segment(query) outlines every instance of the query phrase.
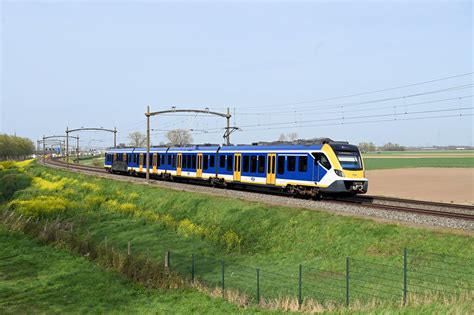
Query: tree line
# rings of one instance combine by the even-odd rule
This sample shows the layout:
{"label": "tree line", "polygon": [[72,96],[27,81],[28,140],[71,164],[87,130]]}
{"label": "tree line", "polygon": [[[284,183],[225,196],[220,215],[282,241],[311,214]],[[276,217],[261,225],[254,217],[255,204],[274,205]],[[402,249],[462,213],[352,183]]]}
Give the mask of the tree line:
{"label": "tree line", "polygon": [[0,134],[0,160],[23,160],[30,157],[34,152],[35,148],[34,144],[30,139],[26,138],[20,137],[4,134]]}
{"label": "tree line", "polygon": [[370,142],[363,142],[358,144],[358,146],[361,152],[365,153],[369,152],[382,151],[405,151],[407,148],[396,143],[393,143],[389,142],[381,146],[376,146],[374,143]]}

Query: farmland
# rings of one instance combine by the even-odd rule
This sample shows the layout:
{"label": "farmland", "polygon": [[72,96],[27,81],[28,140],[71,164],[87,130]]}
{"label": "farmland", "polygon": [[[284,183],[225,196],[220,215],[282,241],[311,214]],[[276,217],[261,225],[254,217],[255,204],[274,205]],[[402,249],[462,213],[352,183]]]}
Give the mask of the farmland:
{"label": "farmland", "polygon": [[[272,206],[238,199],[203,196],[199,194],[130,184],[49,169],[34,164],[24,167],[20,174],[30,179],[31,184],[27,183],[12,195],[5,207],[22,215],[38,217],[43,220],[60,215],[63,220],[74,222],[76,231],[88,235],[97,242],[103,242],[105,238],[114,246],[125,250],[129,241],[134,252],[148,253],[155,261],[162,261],[166,250],[172,250],[174,258],[188,266],[192,254],[216,258],[215,262],[205,265],[213,270],[220,259],[225,257],[226,265],[244,266],[236,271],[261,269],[291,276],[296,275],[299,264],[335,271],[340,270],[346,256],[374,263],[401,265],[401,255],[404,247],[458,256],[471,257],[474,247],[471,236],[378,223],[371,220],[339,216],[323,212]],[[286,276],[277,280],[283,281]]]}
{"label": "farmland", "polygon": [[366,170],[394,169],[405,168],[435,167],[440,168],[474,168],[474,157],[440,157],[424,158],[396,157],[391,158],[383,157],[364,157],[364,165]]}

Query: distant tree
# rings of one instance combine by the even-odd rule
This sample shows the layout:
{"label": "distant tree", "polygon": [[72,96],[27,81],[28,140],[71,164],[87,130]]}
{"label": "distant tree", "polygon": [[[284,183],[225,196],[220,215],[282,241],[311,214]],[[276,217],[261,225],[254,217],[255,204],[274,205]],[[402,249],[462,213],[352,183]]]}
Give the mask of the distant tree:
{"label": "distant tree", "polygon": [[281,133],[278,139],[278,141],[286,141],[286,136],[283,132],[282,135]]}
{"label": "distant tree", "polygon": [[291,132],[293,133],[289,133],[288,132],[287,137],[289,141],[294,141],[298,139],[298,134],[295,132]]}
{"label": "distant tree", "polygon": [[32,155],[35,149],[33,142],[29,139],[15,136],[12,136],[4,134],[0,134],[0,160],[7,160],[11,159],[22,160],[27,158]]}
{"label": "distant tree", "polygon": [[130,140],[129,144],[133,147],[141,147],[145,146],[146,142],[146,135],[138,131],[134,132],[133,132],[128,135],[128,139]]}
{"label": "distant tree", "polygon": [[376,151],[376,147],[374,143],[370,142],[369,143],[365,142],[363,142],[358,144],[359,150],[364,153],[371,152],[372,152]]}
{"label": "distant tree", "polygon": [[393,143],[389,142],[385,144],[381,147],[381,150],[386,151],[405,151],[406,149],[406,148],[396,143]]}
{"label": "distant tree", "polygon": [[183,146],[191,144],[193,140],[189,131],[184,129],[177,129],[169,131],[166,135],[166,136],[170,143],[174,146]]}

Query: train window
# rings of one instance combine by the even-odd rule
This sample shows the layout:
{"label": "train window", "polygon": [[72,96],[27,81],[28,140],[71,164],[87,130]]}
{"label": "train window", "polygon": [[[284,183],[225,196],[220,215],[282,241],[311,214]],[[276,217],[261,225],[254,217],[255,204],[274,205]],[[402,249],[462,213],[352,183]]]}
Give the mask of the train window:
{"label": "train window", "polygon": [[264,173],[265,171],[265,156],[258,156],[258,173]]}
{"label": "train window", "polygon": [[161,163],[162,165],[166,164],[165,157],[165,156],[163,153],[161,156]]}
{"label": "train window", "polygon": [[329,161],[325,155],[321,153],[313,153],[313,155],[315,159],[315,165],[319,164],[317,163],[319,162],[323,167],[327,169],[331,169],[331,165]]}
{"label": "train window", "polygon": [[171,165],[172,163],[172,157],[169,153],[168,158],[168,163],[166,164]]}
{"label": "train window", "polygon": [[172,156],[172,167],[176,167],[176,157],[177,157],[174,153]]}
{"label": "train window", "polygon": [[307,170],[307,157],[305,156],[301,156],[300,158],[299,156],[298,167],[298,171],[301,172],[306,172]]}
{"label": "train window", "polygon": [[287,167],[288,171],[295,171],[296,165],[296,157],[294,156],[288,156],[288,160]]}
{"label": "train window", "polygon": [[182,155],[182,166],[183,168],[187,168],[187,155]]}
{"label": "train window", "polygon": [[277,169],[278,174],[284,174],[284,170],[285,156],[278,156],[278,162],[277,160],[278,164]]}
{"label": "train window", "polygon": [[215,165],[215,157],[214,155],[210,155],[209,166],[210,167],[214,167]]}
{"label": "train window", "polygon": [[206,170],[208,169],[208,163],[209,155],[203,155],[203,169]]}
{"label": "train window", "polygon": [[244,156],[243,159],[243,172],[249,172],[250,163],[249,156]]}
{"label": "train window", "polygon": [[250,172],[255,173],[257,170],[257,156],[251,156],[250,159]]}
{"label": "train window", "polygon": [[220,158],[219,166],[220,168],[224,168],[225,166],[225,161],[226,157],[223,155],[221,155]]}
{"label": "train window", "polygon": [[195,169],[196,169],[196,155],[192,155],[192,168]]}
{"label": "train window", "polygon": [[227,158],[227,169],[228,171],[232,171],[233,163],[232,158],[233,160],[233,156],[232,155],[228,155]]}

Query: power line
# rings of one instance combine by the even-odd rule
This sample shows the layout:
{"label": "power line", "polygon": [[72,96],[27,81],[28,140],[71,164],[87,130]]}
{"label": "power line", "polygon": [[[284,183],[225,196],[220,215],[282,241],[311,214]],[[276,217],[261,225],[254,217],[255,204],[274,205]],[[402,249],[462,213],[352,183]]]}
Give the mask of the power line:
{"label": "power line", "polygon": [[[463,114],[450,115],[432,116],[405,118],[388,119],[378,120],[365,121],[355,122],[345,122],[325,124],[305,125],[296,126],[294,127],[303,128],[315,127],[328,126],[339,126],[344,125],[363,124],[368,123],[391,122],[403,121],[416,120],[421,120],[438,118],[463,117],[474,116],[474,114],[467,114],[463,113]],[[264,130],[277,129],[281,129],[281,127],[273,127],[275,128],[253,129],[239,130],[242,132],[247,132]]]}
{"label": "power line", "polygon": [[473,74],[474,72],[470,72],[468,73],[460,74],[431,80],[420,82],[404,85],[388,88],[359,93],[351,94],[340,96],[325,98],[308,100],[276,104],[259,106],[260,108],[269,107],[275,107],[292,105],[296,105],[310,103],[321,102],[340,99],[353,97],[373,94],[399,89],[416,86],[431,83],[447,80],[460,77],[468,76]]}
{"label": "power line", "polygon": [[[343,106],[346,107],[376,103],[409,98],[432,94],[443,93],[443,92],[459,90],[469,88],[473,88],[474,84],[466,84],[463,85],[446,88],[434,90],[418,93],[400,96],[387,98],[377,99],[365,101],[357,102],[352,102],[336,104],[322,105],[325,108],[314,109],[315,106],[307,107],[315,111],[322,110],[329,108],[339,108]],[[280,113],[285,114],[283,113],[289,114],[297,112],[301,112],[308,111],[300,108],[301,109],[288,111],[272,111],[272,113]],[[251,112],[245,113],[246,112],[238,114],[253,115],[257,114],[257,112]],[[266,115],[271,114],[267,112]],[[321,106],[320,104],[316,106]]]}
{"label": "power line", "polygon": [[[466,98],[470,98],[474,95],[466,95],[457,97],[441,99],[434,100],[421,102],[405,104],[385,106],[384,107],[356,109],[351,110],[347,110],[343,112],[339,111],[335,111],[319,112],[318,115],[329,114],[342,114],[341,118],[344,117],[344,113],[353,112],[360,112],[377,110],[386,109],[392,109],[396,110],[397,108],[401,108],[405,109],[406,114],[406,108],[410,107],[414,107],[422,105],[437,103],[448,101],[457,100],[461,101],[461,100]],[[301,121],[295,120],[283,122],[261,123],[238,126],[242,128],[277,125],[301,123]],[[220,128],[218,128],[208,129],[211,130],[216,130]],[[321,121],[321,117],[320,119],[312,121]],[[350,117],[346,119],[351,119]]]}
{"label": "power line", "polygon": [[[439,109],[437,110],[419,111],[415,112],[395,113],[384,114],[370,115],[360,116],[346,117],[330,118],[326,118],[323,120],[328,121],[350,120],[354,119],[369,118],[383,117],[401,115],[406,115],[421,114],[441,112],[450,111],[458,111],[465,110],[474,109],[474,107],[460,107],[462,108],[456,107],[458,108]],[[240,127],[242,128],[249,127],[253,127],[268,126],[266,125],[273,126],[277,125],[279,126],[299,124],[303,124],[308,123],[321,121],[321,119],[317,119],[313,120],[307,120],[288,122],[273,123],[256,125],[250,125]],[[265,130],[264,128],[259,130]]]}
{"label": "power line", "polygon": [[[392,105],[380,107],[372,107],[360,109],[344,110],[344,113],[350,112],[379,110],[393,108],[394,106],[403,107],[409,107],[437,103],[447,101],[458,100],[466,98],[470,98],[474,96],[473,94],[467,95],[449,98],[439,99],[428,101],[396,105]],[[289,114],[299,113],[299,116],[303,114],[299,112],[293,111],[292,112],[278,113],[271,112],[266,114],[271,116],[276,115],[283,115],[287,116]],[[319,112],[316,114],[328,114],[335,113],[333,114],[341,113],[341,111],[330,111],[326,112]],[[244,115],[256,115],[256,113],[244,113]],[[304,114],[309,114],[309,112],[305,112]]]}

